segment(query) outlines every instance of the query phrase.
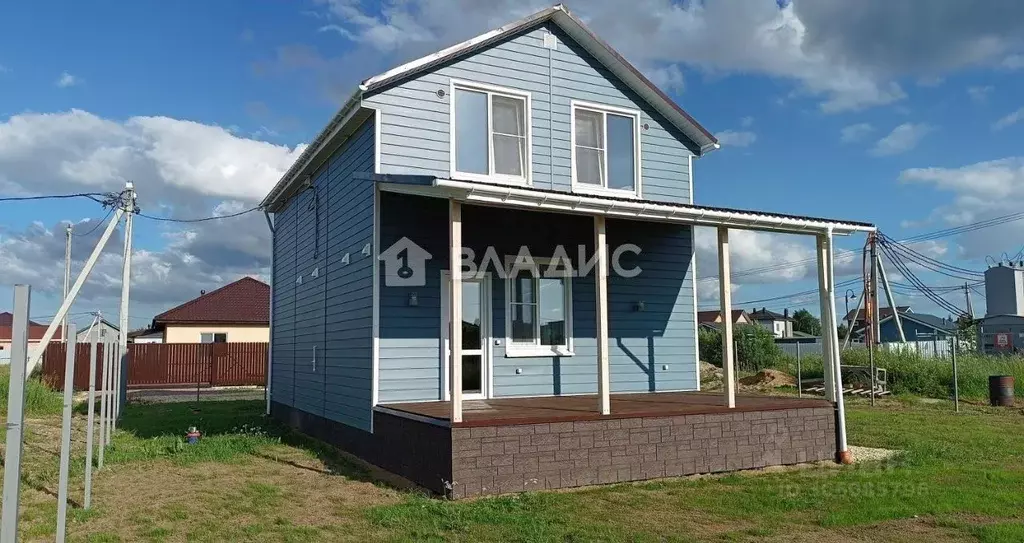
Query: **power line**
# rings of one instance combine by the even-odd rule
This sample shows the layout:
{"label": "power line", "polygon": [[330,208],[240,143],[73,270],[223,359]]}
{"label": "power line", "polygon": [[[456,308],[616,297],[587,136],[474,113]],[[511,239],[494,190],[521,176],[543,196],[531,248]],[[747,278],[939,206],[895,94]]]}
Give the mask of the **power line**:
{"label": "power line", "polygon": [[92,192],[93,193],[81,193],[54,195],[18,196],[20,197],[0,197],[0,202],[29,201],[56,199],[88,198],[94,201],[102,203],[103,202],[97,198],[105,196],[105,194]]}
{"label": "power line", "polygon": [[86,232],[82,233],[77,233],[72,229],[72,237],[86,237],[90,235],[96,231],[100,227],[104,225],[104,224],[113,212],[115,208],[111,207],[103,218],[97,220],[95,225],[91,229]]}
{"label": "power line", "polygon": [[140,212],[137,215],[144,218],[157,221],[179,223],[197,223],[216,220],[232,218],[247,214],[262,208],[259,205],[239,212],[226,215],[213,216],[193,219],[182,219],[167,217],[160,217],[148,215]]}

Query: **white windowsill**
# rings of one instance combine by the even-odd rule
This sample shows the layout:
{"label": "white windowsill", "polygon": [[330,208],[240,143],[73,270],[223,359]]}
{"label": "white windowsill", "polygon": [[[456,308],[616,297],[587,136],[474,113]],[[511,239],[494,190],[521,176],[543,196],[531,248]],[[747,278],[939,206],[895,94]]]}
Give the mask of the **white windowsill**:
{"label": "white windowsill", "polygon": [[469,173],[454,171],[451,176],[453,180],[464,181],[472,181],[486,183],[528,187],[532,184],[528,178],[520,177],[497,175],[490,175],[473,173]]}
{"label": "white windowsill", "polygon": [[575,193],[624,198],[640,199],[642,197],[635,190],[625,189],[610,189],[599,186],[582,183],[577,183],[572,186],[572,191]]}
{"label": "white windowsill", "polygon": [[521,345],[513,346],[508,343],[504,354],[506,358],[544,357],[559,356],[574,356],[574,352],[566,347],[540,346],[535,346]]}

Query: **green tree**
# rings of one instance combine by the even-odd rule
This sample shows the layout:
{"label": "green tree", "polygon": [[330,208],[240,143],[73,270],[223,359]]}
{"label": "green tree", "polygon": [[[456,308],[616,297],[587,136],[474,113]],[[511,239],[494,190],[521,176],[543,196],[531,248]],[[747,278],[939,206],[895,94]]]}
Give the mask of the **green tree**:
{"label": "green tree", "polygon": [[820,320],[805,309],[801,309],[793,312],[793,330],[805,333],[814,336],[819,336],[821,333],[821,327]]}

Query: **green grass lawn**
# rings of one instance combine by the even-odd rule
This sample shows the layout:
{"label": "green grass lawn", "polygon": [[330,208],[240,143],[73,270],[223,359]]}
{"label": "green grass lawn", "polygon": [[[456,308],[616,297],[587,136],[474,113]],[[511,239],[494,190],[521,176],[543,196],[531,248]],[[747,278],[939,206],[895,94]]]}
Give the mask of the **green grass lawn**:
{"label": "green grass lawn", "polygon": [[[76,541],[446,541],[951,541],[1024,542],[1024,439],[1022,411],[968,406],[957,416],[947,404],[927,405],[912,399],[888,400],[873,408],[854,400],[849,407],[849,431],[852,444],[903,450],[904,454],[884,463],[670,480],[452,502],[386,486],[370,472],[329,448],[294,435],[262,419],[262,402],[205,402],[195,409],[189,404],[130,405],[107,458],[111,465],[96,475],[95,509],[88,513],[76,509],[68,531]],[[52,540],[56,507],[47,490],[55,490],[56,458],[49,443],[59,418],[32,419],[26,452],[27,480],[21,524],[27,540]],[[189,425],[197,425],[205,434],[199,446],[182,442]],[[71,495],[80,500],[81,459],[74,473],[77,489]],[[76,442],[78,458],[85,444]]]}

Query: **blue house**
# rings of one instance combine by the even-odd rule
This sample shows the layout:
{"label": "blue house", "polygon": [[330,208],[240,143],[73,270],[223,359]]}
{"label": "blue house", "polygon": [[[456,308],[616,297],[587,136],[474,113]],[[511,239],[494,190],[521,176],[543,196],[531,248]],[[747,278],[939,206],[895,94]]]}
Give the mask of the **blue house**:
{"label": "blue house", "polygon": [[[874,230],[869,224],[697,206],[692,201],[693,160],[719,147],[712,135],[560,4],[364,81],[263,201],[273,228],[272,337],[268,414],[437,492],[457,497],[540,488],[553,488],[832,458],[846,447],[835,440],[836,419],[831,401],[745,398],[734,393],[699,394],[693,226],[717,226],[728,292],[728,228],[741,228],[816,235],[824,270],[831,261],[831,236]],[[714,448],[698,437],[706,431],[717,436],[728,423],[735,427]],[[790,417],[791,425],[754,423],[764,414]],[[676,434],[643,428],[651,422],[680,425]],[[763,432],[764,441],[752,447],[743,432]],[[732,368],[730,347],[722,363]],[[722,341],[732,343],[730,323]],[[732,312],[726,294],[722,314]]]}
{"label": "blue house", "polygon": [[[933,340],[946,341],[955,333],[957,326],[955,320],[938,317],[933,315],[907,311],[899,311],[900,321],[907,342],[921,341],[929,341]],[[890,311],[888,316],[879,319],[880,339],[881,343],[901,342],[897,324]],[[863,337],[865,331],[861,328],[855,332],[858,337]]]}

